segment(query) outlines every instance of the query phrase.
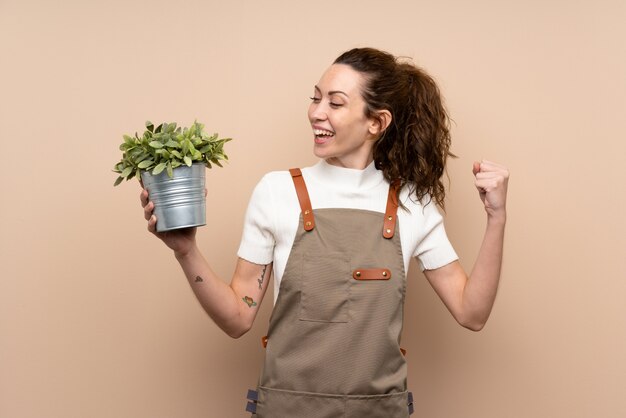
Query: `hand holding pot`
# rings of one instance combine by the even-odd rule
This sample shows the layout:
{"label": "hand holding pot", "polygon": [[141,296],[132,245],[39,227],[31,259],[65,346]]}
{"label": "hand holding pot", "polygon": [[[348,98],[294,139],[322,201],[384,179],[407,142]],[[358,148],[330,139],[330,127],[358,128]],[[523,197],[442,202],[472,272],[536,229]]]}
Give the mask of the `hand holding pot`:
{"label": "hand holding pot", "polygon": [[184,228],[163,232],[157,232],[156,227],[157,219],[153,212],[154,210],[154,203],[150,201],[148,192],[146,189],[142,189],[140,196],[141,204],[144,211],[144,216],[148,223],[148,230],[160,239],[171,249],[178,254],[187,254],[196,244],[195,237],[197,227]]}

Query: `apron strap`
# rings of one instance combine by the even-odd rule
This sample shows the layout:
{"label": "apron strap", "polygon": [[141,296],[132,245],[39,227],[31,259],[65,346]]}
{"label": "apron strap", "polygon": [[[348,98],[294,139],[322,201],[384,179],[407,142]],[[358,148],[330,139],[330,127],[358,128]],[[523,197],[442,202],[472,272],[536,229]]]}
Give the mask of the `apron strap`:
{"label": "apron strap", "polygon": [[396,220],[398,205],[398,199],[400,183],[400,180],[394,180],[390,185],[389,190],[386,209],[383,228],[383,238],[390,239],[394,236],[396,224]]}
{"label": "apron strap", "polygon": [[292,177],[300,205],[303,218],[304,228],[306,232],[313,230],[315,226],[315,221],[311,204],[308,192],[300,168],[289,169],[289,171]]}

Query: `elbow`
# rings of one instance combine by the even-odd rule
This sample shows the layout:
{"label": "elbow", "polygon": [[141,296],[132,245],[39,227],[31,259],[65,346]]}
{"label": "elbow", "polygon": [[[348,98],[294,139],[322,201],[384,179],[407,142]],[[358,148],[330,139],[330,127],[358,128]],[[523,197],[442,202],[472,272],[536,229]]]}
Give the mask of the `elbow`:
{"label": "elbow", "polygon": [[238,339],[247,333],[251,328],[251,324],[241,324],[241,325],[234,327],[222,330],[230,337],[234,339]]}
{"label": "elbow", "polygon": [[230,331],[230,330],[225,333],[230,337],[234,339],[238,339],[244,335],[245,335],[247,331],[243,330],[244,331]]}
{"label": "elbow", "polygon": [[472,331],[477,332],[481,331],[484,327],[486,322],[473,322],[471,323],[462,323],[461,325],[465,328]]}
{"label": "elbow", "polygon": [[456,321],[463,327],[474,332],[478,332],[482,330],[486,324],[488,318],[460,318]]}
{"label": "elbow", "polygon": [[238,330],[234,331],[232,330],[226,331],[227,335],[230,337],[234,339],[238,339],[247,333],[249,331],[246,329],[241,329],[243,330]]}

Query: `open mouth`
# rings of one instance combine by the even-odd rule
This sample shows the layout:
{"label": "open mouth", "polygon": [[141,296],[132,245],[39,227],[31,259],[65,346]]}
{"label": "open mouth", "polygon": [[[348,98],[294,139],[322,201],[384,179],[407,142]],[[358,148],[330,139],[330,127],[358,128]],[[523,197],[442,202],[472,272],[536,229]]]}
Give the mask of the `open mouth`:
{"label": "open mouth", "polygon": [[322,129],[315,129],[313,130],[315,137],[315,142],[318,143],[323,143],[335,136],[334,132]]}

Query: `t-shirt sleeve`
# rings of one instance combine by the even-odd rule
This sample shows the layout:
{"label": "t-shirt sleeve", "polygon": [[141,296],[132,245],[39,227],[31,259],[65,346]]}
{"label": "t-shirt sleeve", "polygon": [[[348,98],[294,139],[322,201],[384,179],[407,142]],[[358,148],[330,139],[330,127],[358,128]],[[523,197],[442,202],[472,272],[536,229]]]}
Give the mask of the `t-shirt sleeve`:
{"label": "t-shirt sleeve", "polygon": [[268,264],[272,262],[275,243],[274,224],[272,202],[271,190],[267,176],[264,176],[255,188],[249,202],[245,217],[241,243],[237,254],[241,258],[256,264]]}
{"label": "t-shirt sleeve", "polygon": [[433,270],[446,265],[458,259],[458,257],[449,240],[446,233],[442,217],[435,204],[432,202],[425,206],[423,211],[424,221],[423,237],[420,241],[413,256],[418,260],[421,270]]}

